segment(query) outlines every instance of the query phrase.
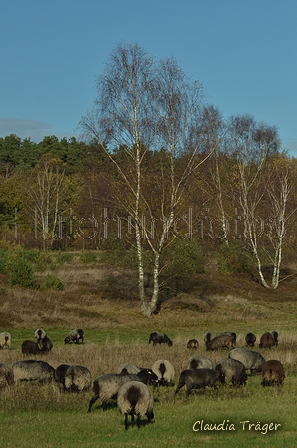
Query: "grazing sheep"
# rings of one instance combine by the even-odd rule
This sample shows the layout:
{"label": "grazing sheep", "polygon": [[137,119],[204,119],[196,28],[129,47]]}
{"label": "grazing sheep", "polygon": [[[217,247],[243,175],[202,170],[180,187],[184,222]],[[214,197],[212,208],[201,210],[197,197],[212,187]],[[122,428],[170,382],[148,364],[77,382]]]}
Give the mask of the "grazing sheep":
{"label": "grazing sheep", "polygon": [[11,347],[11,335],[7,331],[3,331],[5,332],[0,333],[0,349],[4,349],[5,348],[10,349]]}
{"label": "grazing sheep", "polygon": [[275,344],[277,347],[278,343],[278,332],[276,330],[272,330],[274,331],[271,331],[272,336],[274,337]]}
{"label": "grazing sheep", "polygon": [[205,386],[214,387],[218,381],[219,382],[224,383],[224,374],[217,370],[209,369],[199,369],[193,370],[189,369],[181,372],[181,373],[175,394],[176,395],[181,388],[186,385],[187,390],[186,394],[187,398],[193,389],[203,388],[205,392]]}
{"label": "grazing sheep", "polygon": [[0,363],[0,390],[4,390],[14,385],[14,374],[12,368],[7,365],[3,363]]}
{"label": "grazing sheep", "polygon": [[256,339],[256,337],[254,333],[248,332],[250,333],[247,333],[245,337],[245,341],[247,346],[254,347]]}
{"label": "grazing sheep", "polygon": [[42,328],[40,328],[35,331],[35,336],[37,340],[38,344],[41,340],[41,339],[45,337],[46,335],[45,329],[44,331]]}
{"label": "grazing sheep", "polygon": [[32,360],[21,360],[14,363],[12,367],[14,374],[15,381],[38,381],[43,384],[51,382],[54,378],[55,369],[46,362],[42,361]]}
{"label": "grazing sheep", "polygon": [[215,336],[215,334],[209,331],[206,333],[205,333],[203,337],[205,344],[209,343]]}
{"label": "grazing sheep", "polygon": [[44,336],[40,341],[40,349],[42,353],[49,353],[53,347],[53,342],[46,336]]}
{"label": "grazing sheep", "polygon": [[65,386],[65,374],[67,370],[70,366],[69,364],[60,364],[55,370],[54,378],[56,382],[57,382],[64,385],[62,386]]}
{"label": "grazing sheep", "polygon": [[188,362],[188,369],[192,369],[192,370],[204,368],[214,369],[214,365],[211,359],[208,358],[202,355],[201,355],[198,354],[191,357]]}
{"label": "grazing sheep", "polygon": [[174,378],[175,372],[173,365],[167,360],[158,360],[153,364],[152,369],[152,371],[157,375],[158,379],[158,384],[166,386],[173,382]]}
{"label": "grazing sheep", "polygon": [[158,343],[159,344],[165,343],[166,344],[170,347],[172,346],[172,342],[166,334],[161,332],[155,331],[157,332],[153,332],[150,334],[149,343],[149,345],[151,341],[153,342],[153,346],[154,346]]}
{"label": "grazing sheep", "polygon": [[269,360],[265,362],[265,363],[262,370],[262,380],[261,384],[264,386],[269,386],[273,384],[277,384],[281,385],[283,382],[285,378],[284,368],[282,364],[277,360]]}
{"label": "grazing sheep", "polygon": [[[209,350],[217,350],[227,348],[234,348],[234,335],[233,335],[229,333],[227,334],[222,334],[213,338],[210,342],[206,341],[206,349]],[[235,340],[236,342],[236,338],[235,336]]]}
{"label": "grazing sheep", "polygon": [[229,335],[230,335],[232,339],[232,345],[234,349],[236,345],[236,342],[237,336],[235,332],[223,332],[218,336]]}
{"label": "grazing sheep", "polygon": [[78,344],[80,339],[82,340],[82,343],[84,343],[84,331],[81,329],[74,329],[76,330],[72,330],[69,334],[64,340],[65,344],[69,344],[71,342]]}
{"label": "grazing sheep", "polygon": [[123,363],[125,364],[121,364],[117,370],[116,374],[138,374],[140,370],[142,370],[143,369],[135,365],[128,363]]}
{"label": "grazing sheep", "polygon": [[187,348],[192,349],[198,349],[199,345],[198,341],[196,339],[192,339],[190,340],[189,340],[187,344]]}
{"label": "grazing sheep", "polygon": [[91,373],[86,367],[78,365],[72,365],[68,367],[65,373],[65,379],[64,384],[65,390],[70,390],[68,391],[76,392],[89,389],[92,383]]}
{"label": "grazing sheep", "polygon": [[275,344],[275,340],[272,334],[268,332],[265,332],[261,337],[259,345],[260,348],[270,348],[274,346]]}
{"label": "grazing sheep", "polygon": [[24,356],[29,355],[36,355],[41,353],[40,349],[37,343],[33,341],[29,340],[25,340],[22,344],[21,349]]}
{"label": "grazing sheep", "polygon": [[265,361],[264,357],[259,353],[258,352],[242,348],[237,348],[229,352],[229,358],[235,359],[243,363],[245,367],[245,370],[250,370],[252,375],[253,373],[254,372],[261,372]]}
{"label": "grazing sheep", "polygon": [[135,414],[137,418],[137,423],[138,429],[140,426],[140,417],[146,415],[149,423],[154,419],[153,407],[154,403],[154,398],[151,390],[144,384],[140,382],[136,381],[131,381],[124,384],[119,390],[117,399],[117,403],[120,413],[125,416],[125,428],[127,431],[128,425],[128,415],[131,415],[132,421],[133,423],[134,419]]}
{"label": "grazing sheep", "polygon": [[119,390],[122,385],[130,381],[138,381],[147,384],[148,382],[157,381],[158,379],[157,375],[153,371],[149,369],[143,369],[137,374],[104,374],[99,376],[94,380],[93,385],[93,396],[89,404],[88,412],[91,412],[91,408],[93,404],[97,399],[101,399],[103,411],[104,409],[105,411],[107,402],[112,399],[116,399]]}
{"label": "grazing sheep", "polygon": [[230,358],[224,358],[216,363],[215,369],[224,374],[225,378],[225,384],[232,382],[233,385],[237,385],[246,384],[247,378],[245,367],[240,361]]}

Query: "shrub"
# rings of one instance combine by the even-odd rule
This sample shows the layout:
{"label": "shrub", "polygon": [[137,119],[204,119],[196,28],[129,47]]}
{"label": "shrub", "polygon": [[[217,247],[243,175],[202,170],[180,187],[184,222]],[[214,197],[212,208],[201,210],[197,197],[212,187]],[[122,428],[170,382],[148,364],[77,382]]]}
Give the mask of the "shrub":
{"label": "shrub", "polygon": [[22,254],[19,258],[15,259],[11,262],[10,276],[9,281],[10,286],[14,286],[17,285],[23,288],[36,288],[36,282],[34,276],[34,270],[30,261]]}
{"label": "shrub", "polygon": [[170,276],[178,275],[184,277],[202,273],[204,271],[206,260],[206,256],[200,244],[195,240],[183,239],[178,242],[166,255],[167,262],[169,263],[168,272]]}
{"label": "shrub", "polygon": [[64,287],[64,283],[54,274],[52,274],[48,273],[45,280],[44,284],[42,285],[42,289],[49,290],[47,289],[62,290]]}
{"label": "shrub", "polygon": [[66,262],[68,263],[72,261],[74,256],[72,253],[66,252],[62,252],[60,249],[57,256],[57,262],[59,266],[63,266],[65,263]]}
{"label": "shrub", "polygon": [[7,270],[7,251],[0,249],[0,273],[5,273]]}
{"label": "shrub", "polygon": [[218,260],[218,267],[220,272],[226,274],[238,273],[243,272],[250,268],[252,268],[254,264],[251,258],[248,254],[240,244],[228,244],[230,245],[224,244],[220,246],[217,254]]}
{"label": "shrub", "polygon": [[92,264],[96,263],[97,259],[97,257],[95,253],[91,251],[82,251],[81,255],[80,253],[80,259],[79,257],[80,262],[84,264],[85,265]]}

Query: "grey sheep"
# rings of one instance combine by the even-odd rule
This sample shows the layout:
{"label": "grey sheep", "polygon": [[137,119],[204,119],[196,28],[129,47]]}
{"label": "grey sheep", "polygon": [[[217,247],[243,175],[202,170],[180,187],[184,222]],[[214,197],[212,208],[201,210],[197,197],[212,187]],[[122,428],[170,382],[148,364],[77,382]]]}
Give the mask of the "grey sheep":
{"label": "grey sheep", "polygon": [[203,388],[205,390],[206,386],[214,387],[217,382],[224,383],[224,374],[217,370],[209,369],[199,369],[193,370],[189,369],[181,372],[181,373],[175,394],[176,395],[183,386],[186,385],[186,396],[188,397],[193,389]]}
{"label": "grey sheep", "polygon": [[146,384],[150,382],[157,381],[158,377],[152,370],[148,369],[143,369],[137,374],[104,374],[99,376],[94,380],[93,385],[93,396],[89,404],[88,412],[91,412],[91,408],[95,401],[100,398],[102,405],[103,410],[105,410],[108,401],[112,399],[116,399],[119,390],[122,385],[130,381],[137,381],[142,382]]}
{"label": "grey sheep", "polygon": [[261,336],[259,346],[261,348],[270,348],[274,346],[275,345],[275,341],[274,337],[271,333],[267,332]]}
{"label": "grey sheep", "polygon": [[232,347],[235,348],[236,344],[236,342],[237,336],[235,332],[222,332],[219,336],[227,335],[231,336],[232,340]]}
{"label": "grey sheep", "polygon": [[174,379],[175,373],[175,371],[173,365],[167,360],[158,360],[153,364],[152,369],[152,371],[157,375],[158,379],[158,384],[166,386],[172,383]]}
{"label": "grey sheep", "polygon": [[205,333],[203,337],[203,339],[206,345],[207,341],[209,343],[215,336],[215,334],[209,331]]}
{"label": "grey sheep", "polygon": [[229,384],[231,381],[233,385],[239,386],[243,384],[246,384],[247,378],[245,367],[242,362],[231,358],[224,358],[216,363],[215,369],[224,374],[225,378],[225,384]]}
{"label": "grey sheep", "polygon": [[63,384],[64,387],[65,385],[65,374],[67,370],[70,366],[69,364],[60,364],[55,370],[54,378],[56,382],[60,383],[58,384]]}
{"label": "grey sheep", "polygon": [[41,339],[45,337],[46,335],[46,333],[44,329],[40,328],[35,331],[35,336],[37,340],[38,344],[41,340]]}
{"label": "grey sheep", "polygon": [[119,366],[116,373],[119,374],[123,373],[128,374],[137,374],[143,369],[133,364],[129,363],[124,363]]}
{"label": "grey sheep", "polygon": [[0,349],[4,349],[5,348],[10,349],[11,347],[11,334],[6,331],[0,333]]}
{"label": "grey sheep", "polygon": [[38,381],[43,384],[52,382],[54,378],[55,369],[46,362],[42,361],[32,360],[21,360],[14,363],[12,367],[14,374],[15,381]]}
{"label": "grey sheep", "polygon": [[168,336],[164,333],[156,331],[150,334],[149,341],[149,345],[152,341],[154,347],[157,343],[160,344],[164,343],[166,344],[170,347],[172,346],[172,342]]}
{"label": "grey sheep", "polygon": [[214,369],[214,365],[211,359],[208,358],[202,355],[196,354],[198,355],[194,355],[189,359],[188,364],[188,369],[198,369],[205,368]]}
{"label": "grey sheep", "polygon": [[29,340],[24,340],[21,347],[22,354],[25,356],[28,355],[36,355],[41,353],[40,349],[37,343],[33,341]]}
{"label": "grey sheep", "polygon": [[44,336],[40,341],[40,349],[42,353],[49,353],[53,347],[53,342],[47,337],[49,336]]}
{"label": "grey sheep", "polygon": [[187,344],[187,348],[192,349],[198,349],[199,345],[198,341],[196,340],[198,339],[193,339],[189,340]]}
{"label": "grey sheep", "polygon": [[69,344],[69,343],[73,342],[77,344],[79,343],[79,340],[81,340],[83,344],[84,342],[84,331],[81,329],[74,329],[76,330],[72,330],[69,334],[64,340],[65,344]]}
{"label": "grey sheep", "polygon": [[285,375],[284,368],[280,361],[276,360],[269,360],[265,362],[265,363],[262,370],[262,380],[261,384],[264,386],[269,386],[274,384],[278,384],[281,385],[285,379]]}
{"label": "grey sheep", "polygon": [[77,392],[89,389],[92,383],[91,372],[86,367],[78,365],[70,365],[66,371],[65,374],[64,386],[67,391]]}
{"label": "grey sheep", "polygon": [[14,385],[14,373],[11,367],[3,363],[0,363],[0,390],[4,390]]}
{"label": "grey sheep", "polygon": [[259,353],[258,352],[242,348],[237,348],[229,352],[229,358],[235,359],[243,363],[245,367],[245,370],[250,370],[252,375],[253,372],[261,372],[265,361],[264,357]]}
{"label": "grey sheep", "polygon": [[278,332],[276,330],[272,330],[274,331],[271,331],[271,333],[274,339],[276,347],[278,344]]}
{"label": "grey sheep", "polygon": [[119,390],[117,399],[117,403],[120,413],[125,416],[125,428],[127,431],[128,425],[128,415],[130,415],[133,423],[135,415],[137,418],[137,423],[138,429],[140,426],[140,417],[146,415],[149,423],[154,419],[153,407],[154,403],[154,398],[151,390],[144,384],[138,381],[131,381],[124,384]]}
{"label": "grey sheep", "polygon": [[[228,333],[229,334],[222,334],[213,338],[210,342],[206,342],[206,349],[209,350],[217,350],[227,348],[234,348],[234,337],[233,335]],[[235,340],[236,342],[236,337]]]}
{"label": "grey sheep", "polygon": [[256,341],[256,337],[254,333],[248,332],[250,333],[247,333],[245,337],[245,341],[247,346],[254,347]]}

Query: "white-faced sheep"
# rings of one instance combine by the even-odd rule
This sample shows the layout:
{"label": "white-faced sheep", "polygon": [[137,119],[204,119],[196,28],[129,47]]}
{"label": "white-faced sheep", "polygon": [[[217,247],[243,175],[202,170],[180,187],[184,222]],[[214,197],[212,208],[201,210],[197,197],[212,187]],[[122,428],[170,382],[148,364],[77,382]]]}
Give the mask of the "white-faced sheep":
{"label": "white-faced sheep", "polygon": [[246,334],[245,339],[246,345],[250,347],[254,347],[256,340],[256,335],[254,333],[250,332]]}
{"label": "white-faced sheep", "polygon": [[280,361],[276,360],[269,360],[265,362],[265,363],[262,370],[262,380],[261,384],[264,386],[269,386],[275,384],[281,385],[285,379],[285,375],[284,368]]}
{"label": "white-faced sheep", "polygon": [[40,349],[42,353],[49,353],[53,347],[53,342],[47,337],[49,336],[44,336],[40,341]]}
{"label": "white-faced sheep", "polygon": [[0,333],[0,349],[10,349],[11,347],[11,335],[7,331],[3,331],[5,332]]}
{"label": "white-faced sheep", "polygon": [[230,358],[224,358],[216,363],[215,369],[224,374],[225,378],[225,384],[229,384],[231,381],[233,385],[239,386],[243,384],[246,384],[247,378],[245,367],[240,361]]}
{"label": "white-faced sheep", "polygon": [[112,399],[116,399],[119,390],[122,385],[130,381],[137,381],[142,382],[146,384],[150,382],[157,381],[158,377],[152,370],[148,369],[143,369],[137,374],[104,374],[99,376],[94,380],[93,385],[93,396],[89,404],[88,412],[91,412],[91,408],[95,401],[100,398],[102,405],[103,410],[106,410],[107,402]]}
{"label": "white-faced sheep", "polygon": [[37,343],[33,341],[29,340],[24,340],[21,347],[22,354],[25,356],[28,355],[36,355],[41,353],[40,349]]}
{"label": "white-faced sheep", "polygon": [[152,341],[154,347],[158,342],[158,344],[162,344],[162,343],[166,344],[170,347],[172,346],[172,342],[168,336],[164,333],[156,331],[150,334],[149,341],[149,345]]}
{"label": "white-faced sheep", "polygon": [[208,358],[202,355],[196,354],[198,355],[194,355],[189,359],[188,364],[188,369],[198,369],[205,368],[214,369],[214,365],[211,359]]}
{"label": "white-faced sheep", "polygon": [[245,367],[245,370],[250,370],[251,374],[255,372],[261,372],[265,361],[264,357],[259,353],[258,352],[242,348],[237,348],[229,352],[229,358],[235,359],[243,363]]}
{"label": "white-faced sheep", "polygon": [[187,344],[187,348],[192,349],[198,349],[199,345],[199,344],[197,340],[198,339],[190,339]]}
{"label": "white-faced sheep", "polygon": [[37,340],[38,344],[41,340],[41,339],[45,337],[46,335],[46,333],[44,329],[40,328],[35,331],[35,336]]}
{"label": "white-faced sheep", "polygon": [[158,384],[160,385],[167,386],[173,382],[175,374],[175,371],[173,365],[167,360],[158,360],[153,364],[152,369],[152,371],[157,375],[158,379]]}
{"label": "white-faced sheep", "polygon": [[77,392],[89,389],[92,383],[91,372],[86,367],[78,365],[70,365],[65,373],[65,379],[64,384],[65,390],[73,392]]}
{"label": "white-faced sheep", "polygon": [[46,362],[42,361],[32,360],[21,360],[14,363],[12,367],[14,374],[15,381],[37,381],[44,384],[50,382],[54,379],[54,375],[55,369]]}
{"label": "white-faced sheep", "polygon": [[209,369],[199,369],[193,370],[189,369],[181,372],[179,380],[175,394],[176,395],[183,386],[186,385],[186,396],[188,397],[192,390],[202,388],[205,390],[206,386],[214,387],[217,382],[224,383],[224,374],[217,370]]}
{"label": "white-faced sheep", "polygon": [[84,331],[81,329],[74,329],[76,330],[72,330],[69,334],[64,340],[65,344],[68,344],[72,342],[78,344],[80,340],[84,343]]}
{"label": "white-faced sheep", "polygon": [[117,399],[117,403],[120,413],[125,416],[125,429],[129,428],[128,427],[128,415],[131,415],[132,421],[133,423],[134,419],[135,415],[137,419],[137,425],[139,429],[140,425],[140,417],[146,415],[149,423],[154,419],[153,407],[154,403],[154,398],[151,390],[144,384],[140,382],[136,381],[132,381],[124,384],[119,390]]}
{"label": "white-faced sheep", "polygon": [[7,365],[3,363],[0,363],[0,390],[4,390],[14,385],[14,374],[12,368]]}

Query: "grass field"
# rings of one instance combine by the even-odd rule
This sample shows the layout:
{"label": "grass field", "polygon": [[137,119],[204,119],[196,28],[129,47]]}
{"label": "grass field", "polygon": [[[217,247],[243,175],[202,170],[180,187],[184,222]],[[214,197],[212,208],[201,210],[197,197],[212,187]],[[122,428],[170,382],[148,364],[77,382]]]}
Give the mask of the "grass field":
{"label": "grass field", "polygon": [[[199,353],[209,357],[215,362],[228,355],[228,351],[206,352],[203,340],[204,333],[209,330],[217,334],[223,331],[235,331],[237,335],[237,347],[244,347],[244,335],[251,330],[257,335],[257,343],[263,332],[275,329],[279,332],[279,346],[260,351],[266,359],[277,359],[284,363],[286,378],[282,387],[261,387],[261,375],[250,376],[245,387],[235,388],[224,386],[214,390],[198,391],[186,399],[185,390],[181,390],[174,401],[174,387],[154,389],[155,404],[154,408],[155,422],[148,425],[146,417],[142,418],[140,429],[131,426],[125,431],[123,418],[113,402],[104,413],[98,400],[94,405],[91,414],[87,411],[92,392],[73,394],[61,392],[57,385],[19,384],[10,390],[0,392],[0,447],[26,448],[65,447],[178,447],[239,447],[292,447],[297,446],[296,398],[297,394],[297,336],[296,332],[297,306],[294,283],[286,284],[276,292],[266,292],[258,285],[239,278],[237,282],[226,277],[208,278],[201,276],[201,289],[187,294],[181,293],[175,298],[163,304],[159,314],[146,318],[140,314],[138,302],[126,292],[133,287],[134,274],[108,269],[97,265],[85,268],[75,265],[66,266],[57,273],[66,286],[62,292],[10,290],[6,284],[6,278],[2,277],[2,292],[0,298],[0,331],[9,331],[12,336],[12,350],[0,350],[0,362],[10,365],[22,358],[21,344],[24,339],[33,339],[37,327],[43,327],[54,344],[52,352],[37,358],[45,360],[55,367],[62,363],[80,364],[89,368],[93,379],[101,373],[114,372],[121,363],[129,362],[149,368],[157,359],[168,359],[175,367],[175,386],[181,371],[187,367],[188,359],[195,353],[185,347],[191,337],[199,340]],[[165,331],[173,341],[173,347],[148,345],[149,333],[155,330]],[[64,345],[64,339],[70,330],[79,327],[85,330],[85,345]],[[226,430],[208,430],[207,425],[222,425]],[[121,274],[126,279],[121,288]],[[200,428],[203,419],[204,430]]]}

